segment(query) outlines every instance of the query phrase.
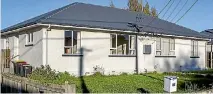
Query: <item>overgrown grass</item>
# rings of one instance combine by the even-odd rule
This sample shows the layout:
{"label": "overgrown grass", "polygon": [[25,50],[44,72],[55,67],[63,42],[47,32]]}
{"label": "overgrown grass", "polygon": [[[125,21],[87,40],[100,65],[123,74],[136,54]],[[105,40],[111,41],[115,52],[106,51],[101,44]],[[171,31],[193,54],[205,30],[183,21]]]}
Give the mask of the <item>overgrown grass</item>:
{"label": "overgrown grass", "polygon": [[[191,83],[196,84],[200,87],[197,88],[200,89],[204,84],[207,88],[209,84],[213,82],[213,80],[212,79],[204,77],[196,77],[196,74],[192,74],[172,73],[160,73],[162,74],[154,73],[149,73],[137,75],[132,75],[124,73],[121,75],[116,75],[118,76],[113,75],[109,76],[104,76],[98,73],[94,75],[89,76],[85,76],[81,78],[80,77],[76,77],[70,76],[70,74],[66,72],[65,73],[61,73],[53,74],[49,74],[54,77],[52,78],[47,78],[49,77],[47,72],[43,74],[39,74],[37,69],[37,73],[34,72],[34,73],[29,76],[31,79],[38,80],[43,83],[47,83],[64,84],[65,81],[76,84],[77,88],[77,92],[81,94],[82,90],[86,88],[91,93],[136,93],[141,92],[160,93],[164,92],[163,89],[163,84],[164,76],[168,75],[177,76],[179,77],[178,82],[178,91],[176,92],[189,92],[185,90],[186,81],[187,82],[193,82]],[[47,75],[43,78],[42,75]],[[81,86],[86,85],[83,87]],[[53,72],[48,72],[51,73]]]}

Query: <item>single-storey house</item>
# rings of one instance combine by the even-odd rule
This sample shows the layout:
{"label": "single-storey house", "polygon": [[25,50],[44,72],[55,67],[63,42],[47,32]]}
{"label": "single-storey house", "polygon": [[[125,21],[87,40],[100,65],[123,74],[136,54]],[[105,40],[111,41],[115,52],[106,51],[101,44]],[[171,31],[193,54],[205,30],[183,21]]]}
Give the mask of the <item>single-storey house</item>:
{"label": "single-storey house", "polygon": [[[74,75],[78,75],[81,70],[83,74],[90,74],[98,70],[102,71],[105,74],[118,74],[122,72],[132,73],[137,72],[142,72],[157,71],[161,72],[170,71],[180,71],[189,70],[206,69],[206,46],[209,39],[198,32],[179,25],[143,14],[144,13],[132,12],[127,10],[83,3],[73,3],[68,5],[33,18],[25,21],[4,29],[1,32],[1,44],[3,49],[9,48],[11,52],[10,55],[16,58],[12,60],[23,60],[35,67],[39,67],[41,65],[50,65],[51,68],[61,72],[66,71]],[[129,23],[135,23],[139,29],[129,26]]]}
{"label": "single-storey house", "polygon": [[209,68],[213,68],[213,29],[208,29],[201,32],[201,33],[207,36],[207,38],[208,36],[210,40],[207,44],[207,67]]}

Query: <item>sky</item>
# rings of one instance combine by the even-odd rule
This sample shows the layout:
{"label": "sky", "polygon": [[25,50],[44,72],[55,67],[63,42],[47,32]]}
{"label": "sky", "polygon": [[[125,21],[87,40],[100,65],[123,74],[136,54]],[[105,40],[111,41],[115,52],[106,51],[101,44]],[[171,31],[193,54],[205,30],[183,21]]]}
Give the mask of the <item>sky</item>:
{"label": "sky", "polygon": [[[111,0],[1,0],[1,29],[3,29],[10,26],[26,20],[31,18],[42,14],[58,8],[62,7],[71,3],[78,2],[88,3],[92,4],[105,6],[109,6]],[[191,29],[199,32],[208,29],[213,29],[213,10],[212,12],[213,6],[213,0],[198,0],[198,1],[192,8],[177,24]],[[174,9],[177,4],[178,4],[179,0],[174,0],[174,2],[168,10],[166,13],[166,11],[168,7],[159,15],[159,18],[166,20],[168,18],[168,20],[166,21],[170,21],[181,8],[187,0],[181,0],[175,11]],[[144,6],[147,1],[149,3],[150,7],[155,7],[159,13],[168,2],[170,0],[143,0],[143,4]],[[174,19],[173,23],[183,15],[196,0],[188,0],[187,4],[186,5],[176,18]],[[112,0],[112,1],[117,8],[127,8],[127,1],[129,0]],[[172,13],[171,17],[170,18],[167,17]],[[163,17],[164,13],[166,15]]]}

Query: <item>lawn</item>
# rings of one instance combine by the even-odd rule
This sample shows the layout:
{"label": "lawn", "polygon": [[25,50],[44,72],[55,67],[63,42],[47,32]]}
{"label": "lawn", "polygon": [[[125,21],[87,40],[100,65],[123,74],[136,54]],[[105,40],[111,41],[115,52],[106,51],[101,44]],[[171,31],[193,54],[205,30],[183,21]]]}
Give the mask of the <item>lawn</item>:
{"label": "lawn", "polygon": [[[79,93],[83,92],[98,93],[136,93],[140,92],[145,93],[143,92],[156,93],[161,93],[163,92],[164,76],[169,75],[176,76],[180,77],[178,79],[178,92],[190,92],[189,90],[195,91],[196,90],[202,90],[207,88],[208,87],[212,87],[208,85],[212,83],[213,83],[213,81],[212,77],[208,76],[207,77],[201,76],[197,76],[198,72],[194,73],[195,74],[183,73],[185,74],[178,72],[180,73],[160,73],[162,74],[154,73],[149,73],[137,75],[132,74],[116,75],[118,76],[113,75],[109,76],[95,75],[89,76],[85,76],[81,78],[77,77],[70,76],[68,73],[60,73],[56,75],[58,76],[52,77],[53,75],[52,73],[50,78],[47,74],[43,75],[44,73],[39,77],[39,75],[32,74],[30,78],[35,80],[39,80],[40,82],[47,83],[64,84],[65,81],[76,84],[78,94]],[[187,91],[185,89],[187,84],[187,87],[188,85]],[[192,89],[189,89],[189,85],[190,87]]]}

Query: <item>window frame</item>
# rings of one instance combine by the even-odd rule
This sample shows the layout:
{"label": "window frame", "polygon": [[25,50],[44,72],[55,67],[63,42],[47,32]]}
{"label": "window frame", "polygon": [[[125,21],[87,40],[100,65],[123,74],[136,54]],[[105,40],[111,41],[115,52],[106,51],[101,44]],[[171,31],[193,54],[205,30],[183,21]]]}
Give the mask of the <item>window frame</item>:
{"label": "window frame", "polygon": [[[76,55],[80,55],[79,50],[78,52],[78,48],[82,47],[81,46],[81,32],[80,31],[70,30],[65,30],[64,33],[64,43],[63,47],[64,45],[63,49],[64,47],[63,52],[63,56]],[[65,32],[71,32],[71,46],[65,46],[65,42],[66,38]],[[76,47],[77,45],[76,49],[77,47],[76,51],[77,50],[74,54],[74,32],[76,32],[76,44],[77,42]],[[67,48],[71,49],[71,52],[69,53],[65,53],[65,49]],[[78,34],[80,34],[80,38],[78,38]],[[78,45],[78,41],[79,39],[79,43]]]}
{"label": "window frame", "polygon": [[27,32],[26,35],[26,45],[32,45],[33,43],[33,39],[34,41],[33,37],[34,39],[33,34],[34,36],[33,32]]}
{"label": "window frame", "polygon": [[[156,49],[155,53],[155,56],[158,57],[175,57],[176,56],[175,47],[176,49],[175,43],[175,38],[167,38],[157,37],[156,40],[155,39],[156,43],[155,48],[156,46],[155,51]],[[163,54],[164,48],[165,48],[162,41],[164,40],[162,39],[169,39],[169,43],[167,51],[168,49],[168,52],[169,50],[168,55]],[[159,46],[157,44],[158,40],[157,39],[159,39],[159,44],[160,42],[159,47],[160,47],[159,50],[157,46]],[[171,48],[171,44],[173,44],[174,48],[172,50]],[[171,39],[172,41],[173,39],[174,43],[171,43]],[[160,52],[160,55],[157,54],[157,52]],[[171,55],[171,53],[172,52],[175,54]]]}
{"label": "window frame", "polygon": [[199,44],[197,40],[191,40],[191,57],[199,57],[199,51],[198,53],[199,49],[198,46],[199,48],[198,44]]}
{"label": "window frame", "polygon": [[[136,55],[135,51],[136,51],[135,43],[136,43],[135,39],[136,41],[135,37],[136,39],[136,35],[123,34],[111,33],[110,36],[110,45],[109,55],[112,56],[126,56],[124,57],[129,56],[134,56]],[[118,35],[124,35],[122,36],[128,35],[128,48],[129,52],[125,54],[118,54]],[[114,35],[115,35],[115,43],[116,47],[112,47],[112,42],[113,44],[112,40],[112,37],[111,36]],[[131,37],[134,37],[134,46],[135,47],[131,48],[131,44],[130,40],[131,42]],[[112,55],[111,50],[115,50],[115,54],[113,54]],[[133,54],[130,54],[131,51],[133,51]]]}

